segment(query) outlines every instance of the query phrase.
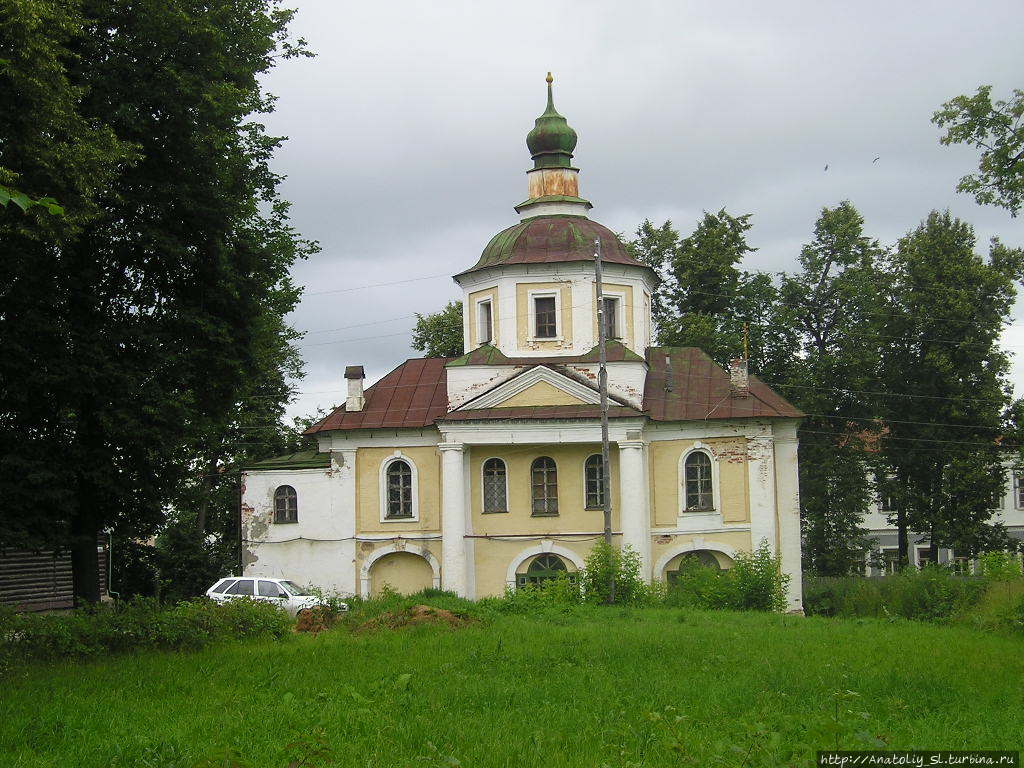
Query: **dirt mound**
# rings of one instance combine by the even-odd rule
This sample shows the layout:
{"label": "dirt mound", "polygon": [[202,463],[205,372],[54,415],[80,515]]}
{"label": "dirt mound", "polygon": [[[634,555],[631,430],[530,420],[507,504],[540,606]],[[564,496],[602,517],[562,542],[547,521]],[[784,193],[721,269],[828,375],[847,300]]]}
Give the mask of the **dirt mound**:
{"label": "dirt mound", "polygon": [[439,624],[451,627],[461,627],[473,623],[471,619],[448,610],[420,604],[404,609],[386,612],[360,625],[359,630],[398,629],[411,626],[430,624]]}

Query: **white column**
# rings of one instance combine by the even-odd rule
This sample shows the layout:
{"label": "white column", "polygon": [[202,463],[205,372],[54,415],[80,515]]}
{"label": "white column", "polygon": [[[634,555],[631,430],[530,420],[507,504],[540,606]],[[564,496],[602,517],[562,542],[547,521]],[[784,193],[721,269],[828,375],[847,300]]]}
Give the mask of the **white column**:
{"label": "white column", "polygon": [[748,480],[751,529],[751,546],[755,549],[767,541],[770,552],[776,554],[776,510],[775,487],[774,454],[773,441],[771,437],[760,435],[747,438],[747,456]]}
{"label": "white column", "polygon": [[787,611],[802,613],[802,577],[797,424],[796,420],[789,422],[775,423],[776,502],[778,511],[782,571],[790,577],[787,591]]}
{"label": "white column", "polygon": [[443,588],[464,597],[468,595],[466,537],[466,497],[463,465],[464,445],[460,443],[440,443],[438,447],[442,454],[442,506],[441,521],[442,543],[442,561],[441,572]]}
{"label": "white column", "polygon": [[641,564],[641,577],[645,583],[651,581],[651,539],[647,481],[644,471],[644,442],[639,440],[619,441],[619,514],[623,546],[628,545],[639,553]]}

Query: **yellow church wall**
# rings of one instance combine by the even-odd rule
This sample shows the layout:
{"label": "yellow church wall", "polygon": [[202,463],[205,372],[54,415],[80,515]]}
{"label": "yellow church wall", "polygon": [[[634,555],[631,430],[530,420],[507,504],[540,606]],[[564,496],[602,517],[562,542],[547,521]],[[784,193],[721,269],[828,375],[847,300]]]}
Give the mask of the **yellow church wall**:
{"label": "yellow church wall", "polygon": [[[526,551],[536,549],[541,541],[534,539],[525,539],[520,541],[476,539],[474,543],[474,568],[476,595],[478,598],[488,596],[499,596],[505,592],[508,567]],[[597,539],[579,541],[557,541],[558,547],[573,552],[582,563]],[[570,559],[562,556],[570,573],[578,570]],[[532,559],[532,555],[517,570],[523,573]]]}
{"label": "yellow church wall", "polygon": [[[701,440],[701,445],[708,448],[714,454],[718,469],[718,495],[720,499],[723,523],[749,523],[749,491],[747,475],[746,438],[710,438]],[[668,527],[676,524],[680,511],[680,457],[695,446],[696,440],[672,440],[668,441],[651,441],[650,448],[651,496],[653,511],[653,523],[655,527]]]}
{"label": "yellow church wall", "polygon": [[584,401],[545,381],[539,381],[526,389],[501,402],[498,407],[534,406],[549,405],[575,405],[584,404]]}
{"label": "yellow church wall", "polygon": [[530,293],[558,291],[560,304],[559,333],[560,339],[573,340],[572,315],[573,306],[571,284],[567,282],[529,282],[527,283],[518,283],[516,287],[517,302],[516,313],[518,347],[523,348],[529,345],[539,350],[557,350],[562,348],[561,340],[531,340],[533,331],[530,327]]}
{"label": "yellow church wall", "polygon": [[479,335],[479,322],[477,314],[477,301],[489,299],[491,303],[492,331],[492,339],[490,343],[496,347],[499,343],[499,330],[500,324],[497,320],[500,318],[498,302],[497,288],[490,288],[470,293],[465,311],[469,314],[469,326],[470,350],[475,349],[480,346]]}
{"label": "yellow church wall", "polygon": [[[399,448],[358,448],[356,458],[357,480],[356,484],[357,532],[365,532],[440,531],[440,454],[434,446]],[[380,502],[380,470],[383,462],[394,455],[399,450],[403,457],[415,464],[418,500],[418,520],[382,522]]]}
{"label": "yellow church wall", "polygon": [[[539,534],[565,532],[599,532],[603,530],[602,510],[585,510],[584,483],[584,463],[587,457],[600,452],[600,444],[564,444],[560,445],[533,445],[501,447],[475,446],[471,448],[470,460],[472,526],[475,534]],[[555,461],[557,471],[559,512],[557,516],[531,516],[531,463],[540,456],[548,456]],[[504,460],[506,466],[508,513],[482,513],[482,464],[492,456]],[[618,458],[614,449],[610,458],[613,529],[618,530]]]}
{"label": "yellow church wall", "polygon": [[[652,564],[656,564],[660,558],[682,546],[691,545],[698,540],[696,549],[703,549],[711,551],[719,561],[720,566],[731,567],[729,556],[715,550],[715,544],[720,544],[737,551],[750,551],[751,547],[750,533],[746,531],[730,531],[693,535],[689,534],[654,536],[652,543]],[[657,580],[665,580],[665,571],[678,569],[678,565],[681,555],[677,555],[670,560],[662,572],[653,574],[653,578]]]}
{"label": "yellow church wall", "polygon": [[[620,342],[633,349],[636,337],[634,333],[634,318],[633,287],[628,285],[604,283],[602,287],[605,294],[622,294],[614,298],[619,298],[622,303],[622,315],[625,320],[625,326],[621,331]],[[593,339],[598,339],[597,315],[594,311],[593,328]],[[596,283],[594,289],[594,302],[596,306]],[[639,350],[642,355],[644,350]]]}

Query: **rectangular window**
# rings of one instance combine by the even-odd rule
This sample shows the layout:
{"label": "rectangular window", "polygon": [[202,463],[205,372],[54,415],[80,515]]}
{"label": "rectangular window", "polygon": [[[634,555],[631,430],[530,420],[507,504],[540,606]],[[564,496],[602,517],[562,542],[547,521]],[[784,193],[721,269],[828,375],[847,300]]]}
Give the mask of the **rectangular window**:
{"label": "rectangular window", "polygon": [[493,340],[492,325],[492,305],[491,301],[482,301],[478,303],[478,344],[484,344],[489,343]]}
{"label": "rectangular window", "polygon": [[619,339],[620,337],[618,326],[618,314],[619,300],[616,298],[605,297],[603,301],[603,315],[606,339]]}
{"label": "rectangular window", "polygon": [[508,512],[506,493],[506,469],[505,464],[501,459],[493,458],[485,462],[483,468],[483,513]]}
{"label": "rectangular window", "polygon": [[604,479],[603,460],[601,455],[595,454],[587,459],[585,463],[585,509],[602,509],[604,505]]}
{"label": "rectangular window", "polygon": [[1024,509],[1024,483],[1022,483],[1021,471],[1013,471],[1014,493],[1014,504],[1017,509]]}
{"label": "rectangular window", "polygon": [[932,557],[930,547],[917,547],[918,568],[922,568],[930,564],[935,564],[935,560]]}
{"label": "rectangular window", "polygon": [[892,575],[896,573],[898,569],[899,557],[899,550],[896,548],[882,548],[882,567],[884,575]]}
{"label": "rectangular window", "polygon": [[556,301],[555,296],[536,296],[534,300],[535,324],[535,338],[555,338],[557,334]]}

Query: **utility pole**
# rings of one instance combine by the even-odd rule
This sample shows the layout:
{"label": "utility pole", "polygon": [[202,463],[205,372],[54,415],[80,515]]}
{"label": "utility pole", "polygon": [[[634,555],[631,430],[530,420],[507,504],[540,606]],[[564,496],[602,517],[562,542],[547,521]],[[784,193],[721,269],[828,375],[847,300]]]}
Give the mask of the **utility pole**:
{"label": "utility pole", "polygon": [[[600,399],[602,456],[602,493],[604,525],[604,540],[610,551],[612,546],[612,522],[610,488],[610,458],[609,441],[607,367],[606,331],[601,248],[601,241],[599,237],[595,241],[595,269],[599,348],[599,374],[598,379]],[[609,592],[609,602],[614,602],[616,589],[614,570],[610,573]]]}

